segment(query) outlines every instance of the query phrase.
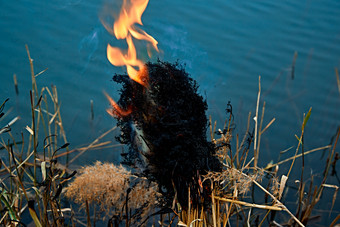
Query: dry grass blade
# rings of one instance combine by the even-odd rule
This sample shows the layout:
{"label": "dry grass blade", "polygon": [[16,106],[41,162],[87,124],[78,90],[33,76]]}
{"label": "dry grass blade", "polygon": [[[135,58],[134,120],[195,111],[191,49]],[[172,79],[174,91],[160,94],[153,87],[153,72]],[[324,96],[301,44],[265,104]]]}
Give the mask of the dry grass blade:
{"label": "dry grass blade", "polygon": [[232,203],[236,204],[250,207],[255,208],[270,210],[282,211],[283,209],[283,208],[276,206],[263,205],[250,203],[233,199],[223,198],[215,196],[214,197],[214,198],[220,201],[231,203]]}
{"label": "dry grass blade", "polygon": [[53,123],[53,122],[57,116],[58,115],[60,106],[58,106],[57,110],[52,116],[52,117],[49,122],[49,125]]}
{"label": "dry grass blade", "polygon": [[248,113],[247,124],[247,128],[243,137],[242,141],[238,147],[237,152],[239,152],[241,148],[241,146],[242,148],[247,138],[249,130],[250,125],[251,113],[251,112]]}
{"label": "dry grass blade", "polygon": [[43,70],[42,71],[35,75],[35,77],[37,77],[42,74],[49,69],[47,68]]}
{"label": "dry grass blade", "polygon": [[90,100],[91,112],[91,120],[94,120],[94,113],[93,100]]}
{"label": "dry grass blade", "polygon": [[[330,145],[328,145],[321,147],[317,148],[304,152],[304,154],[301,153],[286,159],[274,164],[268,164],[267,167],[265,167],[266,170],[272,168],[276,166],[278,166],[291,160],[301,157],[303,155],[307,155],[317,151],[324,150],[329,148],[333,146]],[[291,149],[292,148],[288,148],[287,150]]]}
{"label": "dry grass blade", "polygon": [[211,204],[212,210],[213,226],[216,227],[217,225],[216,220],[217,222],[216,217],[216,212],[217,214],[216,210],[215,199],[213,188],[212,189],[212,197],[211,195],[212,201],[212,206]]}
{"label": "dry grass blade", "polygon": [[262,134],[273,124],[271,123],[275,123],[273,122],[277,119],[273,118],[265,127],[260,133]]}
{"label": "dry grass blade", "polygon": [[36,212],[34,208],[34,201],[29,201],[29,206],[28,204],[29,212],[33,220],[36,227],[42,227],[42,225]]}
{"label": "dry grass blade", "polygon": [[91,218],[90,215],[91,217],[90,213],[89,204],[87,200],[86,203],[86,208],[87,222],[87,227],[91,227]]}
{"label": "dry grass blade", "polygon": [[4,127],[0,129],[0,134],[1,134],[7,131],[14,123],[20,119],[20,117],[16,117],[14,118]]}
{"label": "dry grass blade", "polygon": [[247,175],[242,172],[239,173],[248,178],[263,191],[272,198],[274,202],[290,215],[300,226],[304,226],[301,222],[301,221],[296,218],[295,215],[293,215],[285,205],[281,202],[273,195],[260,184],[255,180],[251,178]]}
{"label": "dry grass blade", "polygon": [[254,159],[255,157],[254,164],[254,168],[258,167],[257,166],[258,159],[258,153],[257,146],[258,140],[257,136],[258,132],[258,112],[260,99],[261,89],[261,76],[259,76],[259,89],[257,98],[257,102],[255,116],[254,121],[255,119],[255,127],[254,144]]}
{"label": "dry grass blade", "polygon": [[332,202],[332,206],[330,210],[330,214],[332,212],[336,199],[338,191],[339,191],[339,187],[335,185],[323,184],[322,185],[323,187],[334,188],[335,190],[333,196]]}
{"label": "dry grass blade", "polygon": [[33,137],[34,133],[33,130],[27,125],[25,128]]}
{"label": "dry grass blade", "polygon": [[330,225],[330,227],[333,227],[337,225],[335,224],[339,221],[337,220],[340,220],[340,215],[339,213],[335,219],[334,219]]}
{"label": "dry grass blade", "polygon": [[16,93],[17,96],[19,93],[18,85],[17,78],[16,74],[14,74],[13,77],[14,84]]}
{"label": "dry grass blade", "polygon": [[260,146],[262,133],[261,134],[262,128],[262,127],[264,115],[266,102],[263,102],[262,112],[261,117],[259,128],[257,129],[258,131],[258,138],[257,140],[258,142],[256,150],[257,152],[256,151],[257,156],[254,156],[258,161],[259,157]]}
{"label": "dry grass blade", "polygon": [[288,179],[288,177],[284,175],[282,175],[280,183],[279,193],[279,197],[277,198],[281,199],[285,186],[286,183]]}
{"label": "dry grass blade", "polygon": [[339,93],[340,95],[340,82],[339,73],[337,68],[335,68],[336,77],[337,81],[337,84]]}
{"label": "dry grass blade", "polygon": [[295,67],[296,61],[298,54],[297,50],[296,52],[295,50],[293,60],[291,68],[291,79],[293,80],[295,76]]}
{"label": "dry grass blade", "polygon": [[326,169],[324,174],[324,178],[323,183],[325,183],[328,173],[332,163],[331,164],[331,160],[333,160],[335,152],[336,146],[337,148],[337,143],[339,139],[340,135],[340,126],[337,131],[337,135],[335,141],[330,155],[328,160],[329,160],[327,164]]}
{"label": "dry grass blade", "polygon": [[109,146],[105,146],[112,143],[112,141],[107,141],[105,142],[104,142],[92,145],[89,149],[88,146],[74,149],[67,151],[58,155],[55,155],[54,158],[59,158],[72,153],[80,151],[81,152],[89,150],[98,150],[110,148],[122,146],[124,145],[118,144],[111,145]]}
{"label": "dry grass blade", "polygon": [[[301,134],[299,138],[298,139],[299,143],[298,141],[298,146],[297,146],[295,154],[292,160],[293,160],[291,164],[290,168],[287,174],[287,177],[289,177],[291,171],[294,165],[297,154],[301,144],[302,144],[302,140],[304,133],[305,126],[308,120],[311,113],[312,108],[310,108],[306,116],[304,117],[303,122],[301,129]],[[301,154],[304,155],[305,155],[305,153]]]}
{"label": "dry grass blade", "polygon": [[72,163],[79,157],[94,146],[95,144],[99,142],[99,140],[100,140],[111,132],[115,130],[117,128],[116,126],[108,130],[101,135],[97,138],[89,145],[83,150],[78,154],[71,160],[67,163],[71,164]]}

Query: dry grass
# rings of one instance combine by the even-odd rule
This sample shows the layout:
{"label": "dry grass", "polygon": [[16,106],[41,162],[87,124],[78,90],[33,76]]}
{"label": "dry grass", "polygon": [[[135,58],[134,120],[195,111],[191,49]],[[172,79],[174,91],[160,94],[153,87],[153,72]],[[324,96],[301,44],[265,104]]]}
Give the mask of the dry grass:
{"label": "dry grass", "polygon": [[65,195],[70,198],[72,198],[84,208],[85,208],[86,202],[90,203],[97,203],[101,204],[101,209],[107,211],[109,214],[112,207],[119,212],[122,210],[125,201],[126,193],[130,187],[130,183],[131,173],[122,166],[116,166],[112,164],[104,163],[104,164],[98,161],[92,166],[83,167],[79,172],[80,174],[75,179],[67,188]]}
{"label": "dry grass", "polygon": [[[232,108],[226,109],[230,115],[225,124],[223,129],[216,129],[216,122],[212,123],[210,118],[210,127],[212,140],[218,149],[217,154],[224,166],[223,172],[209,172],[203,180],[211,182],[212,192],[211,196],[212,202],[210,209],[204,209],[201,207],[183,211],[178,215],[180,226],[232,226],[242,224],[249,226],[251,225],[260,226],[269,223],[274,226],[280,226],[275,219],[276,213],[282,211],[287,213],[284,224],[291,226],[305,226],[310,220],[314,219],[313,210],[320,200],[325,188],[334,189],[332,207],[334,206],[339,186],[325,184],[329,175],[328,172],[332,165],[334,171],[337,158],[334,157],[340,130],[338,129],[334,144],[320,147],[304,152],[303,145],[304,130],[311,113],[311,108],[303,118],[300,137],[297,137],[298,142],[294,156],[274,164],[268,164],[266,168],[258,168],[258,160],[260,156],[260,142],[261,136],[275,120],[275,117],[262,129],[265,107],[263,102],[262,113],[259,113],[261,87],[259,78],[259,89],[257,100],[254,135],[249,133],[250,117],[249,113],[247,130],[241,142],[238,141],[239,135],[236,136],[236,151],[232,150],[231,143],[233,139],[233,134],[232,129],[233,121]],[[313,174],[309,185],[306,185],[306,181],[303,177],[304,162],[303,162],[302,169],[301,179],[294,179],[290,174],[294,166],[296,159],[301,158],[303,160],[304,156],[316,151],[324,150],[325,149],[330,149],[329,157],[326,162],[323,180],[320,185],[314,185]],[[297,181],[299,185],[296,201],[298,205],[295,211],[289,210],[281,201],[285,200],[285,192],[288,192],[287,183]],[[278,175],[279,166],[290,161],[291,161],[289,171],[285,174]],[[265,203],[263,204],[253,203],[255,186],[261,191],[256,193],[256,197],[260,197],[262,192]],[[216,131],[221,137],[215,138]],[[265,177],[266,186],[261,182]],[[250,144],[255,144],[252,152]],[[338,217],[333,222],[333,226],[339,219]],[[279,220],[282,222],[282,214]]]}
{"label": "dry grass", "polygon": [[[15,117],[6,124],[1,123],[9,116],[5,108],[8,103],[8,99],[3,102],[0,107],[0,122],[2,126],[0,129],[0,151],[8,154],[2,156],[0,162],[0,225],[7,226],[24,225],[33,222],[35,226],[62,226],[79,221],[72,216],[72,209],[63,203],[63,188],[74,175],[76,173],[69,169],[69,154],[73,152],[83,153],[88,150],[99,149],[109,146],[113,141],[100,142],[102,136],[93,141],[90,146],[71,150],[68,149],[69,144],[66,137],[61,116],[57,90],[55,86],[38,89],[36,77],[45,71],[35,74],[33,62],[27,46],[26,46],[31,72],[32,88],[28,99],[31,105],[31,122],[26,123],[25,131],[18,133],[12,133],[13,125],[20,119],[19,115]],[[15,86],[17,88],[17,80],[14,76]],[[27,223],[21,223],[22,219],[26,220]]]}
{"label": "dry grass", "polygon": [[[19,117],[14,118],[7,126],[8,130],[1,130],[1,148],[8,152],[8,159],[1,159],[1,202],[0,209],[2,212],[0,223],[6,225],[10,225],[20,223],[22,216],[29,214],[36,226],[45,226],[51,224],[56,226],[64,224],[63,211],[60,207],[60,195],[63,187],[68,179],[67,175],[68,169],[64,166],[58,163],[54,156],[58,151],[67,150],[68,145],[61,118],[58,101],[58,96],[56,88],[52,86],[52,89],[45,87],[39,90],[36,81],[36,77],[42,73],[35,74],[34,70],[33,61],[27,46],[26,47],[31,71],[32,89],[30,92],[31,116],[32,122],[26,126],[26,131],[21,133],[21,138],[15,139],[11,132],[11,126]],[[61,146],[57,144],[64,144]]]}
{"label": "dry grass", "polygon": [[[146,180],[140,179],[132,174],[122,166],[116,166],[110,163],[102,163],[98,161],[92,166],[83,167],[80,172],[80,175],[76,177],[74,181],[67,187],[65,195],[70,198],[71,198],[83,208],[85,208],[86,204],[98,205],[101,211],[105,212],[104,217],[115,217],[120,222],[126,219],[129,224],[135,224],[146,218],[156,207],[158,194],[157,191],[157,185],[154,183],[149,184]],[[129,209],[128,213],[126,213],[126,209]]]}
{"label": "dry grass", "polygon": [[[87,146],[75,149],[68,149],[69,144],[66,137],[61,116],[57,90],[55,87],[38,89],[35,77],[42,73],[35,74],[32,60],[27,47],[28,56],[31,69],[32,89],[30,95],[32,121],[27,126],[20,138],[15,138],[10,130],[20,117],[15,117],[2,127],[0,127],[0,149],[8,152],[6,157],[0,161],[0,224],[4,226],[23,226],[32,222],[37,226],[90,226],[100,219],[112,226],[135,226],[140,224],[147,225],[157,221],[162,226],[236,226],[241,225],[252,226],[279,226],[283,225],[294,226],[304,226],[314,219],[316,207],[323,197],[332,199],[327,215],[333,212],[338,215],[331,223],[331,227],[340,221],[339,211],[333,211],[333,207],[336,202],[339,185],[330,184],[328,177],[334,173],[339,156],[336,149],[340,134],[340,128],[336,132],[332,144],[307,151],[304,150],[304,130],[311,113],[311,108],[304,117],[301,126],[301,133],[298,137],[294,156],[274,164],[270,162],[264,169],[257,165],[261,155],[261,137],[275,121],[275,117],[265,125],[264,119],[265,103],[260,104],[261,88],[257,95],[257,102],[254,133],[251,133],[251,113],[249,113],[247,129],[243,136],[234,136],[233,125],[234,118],[230,103],[227,109],[228,117],[222,130],[216,128],[217,123],[210,120],[211,139],[216,147],[218,156],[224,168],[222,172],[209,172],[201,180],[210,183],[210,206],[192,207],[189,198],[188,207],[184,211],[174,199],[173,207],[168,208],[157,207],[157,201],[160,196],[157,185],[137,176],[121,166],[97,162],[93,165],[81,168],[78,174],[69,169],[69,165],[81,155],[90,150],[114,146],[111,141],[102,141],[102,139],[116,128],[110,129]],[[307,180],[304,173],[304,157],[314,152],[327,149],[328,151],[321,182],[317,183],[312,174]],[[295,210],[289,210],[286,205],[288,190],[297,182]],[[298,160],[302,159],[302,173],[300,178],[291,174]],[[0,106],[0,124],[7,116],[5,110],[6,99]],[[288,173],[280,171],[281,166],[290,162]],[[70,198],[82,208],[78,214],[75,204],[64,198]],[[67,156],[76,153],[72,160]],[[24,220],[30,220],[29,223],[20,223]],[[68,181],[75,180],[67,187]],[[337,82],[339,77],[336,69]]]}

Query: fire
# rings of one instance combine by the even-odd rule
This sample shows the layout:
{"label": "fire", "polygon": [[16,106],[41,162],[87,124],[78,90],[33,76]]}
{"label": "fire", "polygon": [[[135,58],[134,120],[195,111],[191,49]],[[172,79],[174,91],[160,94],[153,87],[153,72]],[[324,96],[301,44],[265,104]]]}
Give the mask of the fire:
{"label": "fire", "polygon": [[137,58],[137,53],[135,45],[132,38],[140,40],[144,40],[150,43],[157,52],[159,51],[157,46],[158,42],[151,36],[141,29],[135,26],[135,24],[143,25],[141,18],[143,13],[147,6],[149,0],[131,0],[128,3],[128,0],[124,0],[118,19],[115,22],[113,28],[114,34],[117,39],[125,39],[128,45],[128,49],[125,53],[120,49],[116,47],[112,47],[109,43],[107,46],[107,57],[111,64],[118,66],[126,66],[129,77],[133,80],[142,85],[146,87],[147,86],[148,74],[144,67],[144,63]]}
{"label": "fire", "polygon": [[[135,24],[143,25],[141,18],[148,4],[149,0],[123,0],[122,8],[118,17],[113,26],[113,33],[117,39],[125,39],[129,48],[126,52],[116,47],[112,47],[109,43],[107,46],[107,57],[111,64],[118,66],[125,66],[128,74],[130,78],[145,87],[148,87],[148,73],[146,68],[141,60],[137,58],[137,53],[133,38],[135,39],[147,41],[158,53],[159,51],[157,46],[158,42],[154,38],[141,29],[135,26]],[[122,109],[107,93],[104,93],[113,108],[106,111],[113,117],[121,117],[128,116],[132,111],[130,107],[126,110]]]}
{"label": "fire", "polygon": [[106,110],[108,114],[109,114],[113,117],[123,117],[127,116],[132,112],[131,108],[129,108],[126,110],[122,109],[105,91],[104,94],[110,103],[112,107],[112,109],[108,109]]}

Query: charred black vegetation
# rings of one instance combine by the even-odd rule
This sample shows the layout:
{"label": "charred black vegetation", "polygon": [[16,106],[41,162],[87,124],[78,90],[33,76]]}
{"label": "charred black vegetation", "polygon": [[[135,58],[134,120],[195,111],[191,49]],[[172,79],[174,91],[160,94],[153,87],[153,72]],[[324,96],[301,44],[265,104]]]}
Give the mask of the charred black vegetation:
{"label": "charred black vegetation", "polygon": [[146,63],[149,75],[147,88],[133,81],[126,75],[115,75],[112,80],[123,85],[118,103],[123,109],[131,109],[131,114],[124,116],[117,116],[118,124],[122,132],[118,139],[121,143],[129,145],[129,151],[123,154],[123,164],[136,168],[142,175],[157,183],[167,205],[171,205],[174,198],[185,208],[188,204],[188,195],[190,187],[190,199],[194,205],[211,202],[208,196],[211,186],[206,182],[202,183],[201,176],[209,171],[221,171],[221,165],[215,154],[215,148],[213,144],[207,141],[206,134],[208,123],[206,115],[207,103],[197,91],[198,87],[196,81],[191,78],[181,65],[158,61],[157,63]]}

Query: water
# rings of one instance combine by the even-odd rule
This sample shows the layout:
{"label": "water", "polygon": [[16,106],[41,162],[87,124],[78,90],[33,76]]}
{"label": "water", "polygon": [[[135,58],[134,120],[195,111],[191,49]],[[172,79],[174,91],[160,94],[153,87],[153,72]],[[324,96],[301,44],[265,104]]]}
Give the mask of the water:
{"label": "water", "polygon": [[[254,116],[258,87],[258,76],[261,75],[262,101],[266,101],[265,124],[275,117],[275,122],[262,137],[260,157],[260,164],[264,165],[271,160],[277,161],[279,152],[297,144],[295,136],[300,134],[303,115],[312,107],[312,114],[307,126],[305,136],[305,150],[311,149],[329,144],[340,123],[340,98],[336,82],[335,67],[340,69],[340,2],[335,0],[315,1],[231,1],[217,0],[212,2],[200,0],[196,1],[151,1],[143,16],[144,29],[158,40],[161,53],[151,60],[158,58],[170,61],[179,61],[186,64],[186,70],[200,83],[200,91],[207,99],[209,106],[208,113],[222,126],[225,116],[224,110],[228,101],[232,102],[237,132],[242,133],[246,128],[248,111]],[[106,90],[117,100],[119,86],[110,81],[113,73],[122,73],[124,69],[113,67],[106,59],[106,43],[124,47],[124,43],[116,40],[103,28],[98,16],[103,14],[103,6],[109,6],[118,13],[120,2],[98,2],[86,0],[52,1],[23,0],[13,1],[0,0],[0,73],[1,77],[0,90],[0,100],[11,98],[8,107],[15,107],[7,119],[19,115],[23,118],[15,126],[21,130],[25,127],[30,116],[28,99],[30,86],[29,66],[24,44],[28,44],[37,72],[49,68],[46,72],[36,79],[41,87],[56,84],[61,102],[61,111],[67,135],[72,147],[87,144],[99,135],[116,124],[114,120],[104,111],[108,104],[102,92]],[[119,159],[120,148],[101,151],[90,151],[79,158],[79,164],[92,163],[97,159],[115,161]],[[307,172],[315,172],[320,164],[321,152],[306,157]],[[12,77],[15,72],[18,78],[20,95],[16,97]],[[94,101],[95,115],[93,122],[90,117],[90,100]],[[292,78],[292,65],[295,51],[298,55],[295,63],[294,78]],[[294,148],[284,155],[289,158],[295,152]],[[333,176],[329,183],[339,184]],[[287,165],[282,167],[282,174],[286,172]],[[326,201],[324,208],[329,207],[330,201]],[[142,58],[147,59],[146,54],[142,54]],[[295,173],[299,173],[298,167]]]}

